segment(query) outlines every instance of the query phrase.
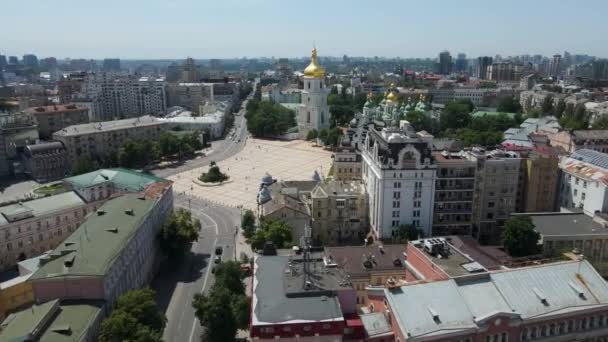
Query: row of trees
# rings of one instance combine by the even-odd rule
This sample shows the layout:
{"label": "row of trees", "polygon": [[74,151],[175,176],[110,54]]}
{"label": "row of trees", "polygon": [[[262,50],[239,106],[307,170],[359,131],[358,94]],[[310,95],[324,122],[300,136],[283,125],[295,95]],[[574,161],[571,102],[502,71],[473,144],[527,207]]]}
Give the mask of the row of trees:
{"label": "row of trees", "polygon": [[230,261],[219,264],[215,269],[215,282],[208,295],[201,293],[195,294],[192,304],[195,310],[195,314],[202,326],[206,328],[204,337],[206,341],[215,342],[234,341],[238,329],[246,329],[249,323],[251,299],[245,295],[245,286],[243,282],[243,274],[241,271],[239,262],[234,261]]}
{"label": "row of trees", "polygon": [[318,138],[323,144],[327,146],[336,147],[339,143],[343,134],[341,129],[337,127],[332,128],[328,129],[325,128],[318,131],[314,129],[308,132],[306,139],[310,141]]}
{"label": "row of trees", "polygon": [[180,159],[194,155],[195,151],[203,148],[203,144],[199,140],[199,133],[163,132],[158,142],[149,140],[139,139],[133,139],[129,140],[120,147],[117,152],[111,152],[103,158],[92,159],[84,155],[77,159],[72,169],[72,174],[77,175],[93,171],[102,167],[114,167],[143,168],[164,158],[176,157]]}
{"label": "row of trees", "polygon": [[278,104],[267,101],[262,101],[257,99],[253,99],[248,102],[246,110],[247,127],[253,136],[260,137],[266,137],[278,135],[286,133],[291,128],[296,126],[295,113],[292,111]]}
{"label": "row of trees", "polygon": [[286,223],[284,221],[272,219],[264,219],[260,222],[260,226],[248,240],[253,250],[262,250],[266,242],[272,242],[276,248],[289,248],[292,242],[292,228]]}
{"label": "row of trees", "polygon": [[101,327],[99,341],[104,342],[118,342],[122,341],[143,342],[162,342],[162,332],[166,324],[166,317],[155,301],[155,292],[147,288],[127,292],[118,298],[116,305],[110,316],[103,321]]}

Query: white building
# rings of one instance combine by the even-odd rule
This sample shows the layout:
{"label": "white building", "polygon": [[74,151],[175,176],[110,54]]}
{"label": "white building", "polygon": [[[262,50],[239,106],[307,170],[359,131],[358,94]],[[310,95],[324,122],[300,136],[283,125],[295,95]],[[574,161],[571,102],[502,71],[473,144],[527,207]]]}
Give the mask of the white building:
{"label": "white building", "polygon": [[301,95],[301,103],[298,114],[298,126],[300,134],[305,137],[310,130],[320,130],[325,128],[329,128],[330,118],[329,108],[327,104],[327,99],[329,91],[325,83],[325,70],[318,64],[317,57],[317,49],[313,48],[310,64],[304,69],[304,89]]}
{"label": "white building", "polygon": [[582,209],[587,214],[592,216],[597,212],[606,212],[608,209],[608,195],[607,191],[608,183],[608,154],[588,149],[581,149],[575,151],[571,156],[562,158],[560,162],[560,168],[562,172],[562,179],[559,196],[559,203],[562,208],[571,209]]}
{"label": "white building", "polygon": [[167,123],[170,128],[180,127],[182,130],[205,131],[210,140],[222,138],[224,132],[226,115],[230,112],[231,105],[231,101],[224,101],[220,102],[207,103],[199,106],[199,110],[200,116],[194,116],[192,112],[184,110],[180,108],[168,114],[167,117],[158,119],[159,121]]}
{"label": "white building", "polygon": [[369,198],[369,219],[372,233],[375,238],[390,238],[401,224],[410,224],[422,230],[425,236],[430,236],[433,220],[433,208],[436,173],[436,167],[432,154],[432,136],[422,132],[416,133],[408,123],[401,128],[387,128],[380,131],[370,128],[361,152],[362,160],[362,179],[365,185]]}

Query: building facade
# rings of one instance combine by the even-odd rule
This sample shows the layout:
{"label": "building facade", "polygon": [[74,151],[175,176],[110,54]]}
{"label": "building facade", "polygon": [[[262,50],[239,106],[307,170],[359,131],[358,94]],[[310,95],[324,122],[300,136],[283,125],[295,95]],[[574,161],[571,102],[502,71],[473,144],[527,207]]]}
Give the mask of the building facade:
{"label": "building facade", "polygon": [[65,105],[59,105],[36,107],[26,109],[25,111],[34,117],[38,125],[39,135],[41,139],[50,139],[53,133],[71,125],[83,124],[89,122],[89,109],[86,107],[74,104],[67,104]]}
{"label": "building facade", "polygon": [[362,162],[361,155],[357,152],[356,147],[352,146],[351,142],[346,139],[343,139],[341,144],[337,146],[333,162],[333,167],[335,179],[339,181],[344,181],[361,180],[362,166]]}
{"label": "building facade", "polygon": [[580,149],[585,149],[594,150],[599,152],[608,153],[608,130],[581,130],[567,131],[565,130],[551,136],[550,139],[551,145],[555,147],[560,148],[567,153],[573,153]]}
{"label": "building facade", "polygon": [[585,149],[582,149],[575,152],[569,157],[565,157],[560,160],[559,167],[561,171],[561,181],[559,197],[559,203],[560,207],[568,209],[579,209],[592,216],[597,212],[606,212],[608,209],[608,196],[606,179],[608,179],[608,155],[597,151]]}
{"label": "building facade", "polygon": [[67,157],[67,152],[61,142],[49,142],[47,143],[41,143],[33,145],[26,145],[22,155],[22,159],[24,168],[24,172],[37,182],[43,183],[58,180],[64,178],[69,171],[69,163]]}
{"label": "building facade", "polygon": [[304,69],[304,89],[301,96],[302,101],[297,115],[299,131],[302,137],[306,137],[307,133],[312,130],[319,130],[330,127],[330,114],[327,102],[327,97],[329,93],[329,89],[325,83],[325,70],[318,64],[316,47],[312,49],[311,63]]}
{"label": "building facade", "polygon": [[551,148],[538,148],[526,154],[526,158],[522,160],[524,189],[523,196],[522,211],[527,212],[550,212],[555,210],[557,205],[560,179],[559,162],[559,156],[555,150]]}

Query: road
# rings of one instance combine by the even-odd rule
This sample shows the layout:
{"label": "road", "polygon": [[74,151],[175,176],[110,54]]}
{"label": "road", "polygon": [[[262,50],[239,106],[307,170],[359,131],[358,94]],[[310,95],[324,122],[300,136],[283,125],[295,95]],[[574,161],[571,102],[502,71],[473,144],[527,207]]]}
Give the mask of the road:
{"label": "road", "polygon": [[201,199],[188,196],[175,194],[174,202],[175,206],[190,209],[195,217],[201,220],[202,228],[198,241],[193,244],[190,255],[179,265],[172,265],[160,271],[162,275],[153,281],[152,286],[157,292],[159,304],[165,311],[168,321],[163,334],[163,341],[183,341],[192,342],[199,341],[202,333],[202,328],[196,319],[191,304],[194,294],[202,292],[207,293],[213,284],[213,276],[211,271],[213,264],[214,253],[216,246],[223,246],[222,260],[233,260],[235,256],[235,231],[240,224],[240,213],[239,209],[214,205]]}

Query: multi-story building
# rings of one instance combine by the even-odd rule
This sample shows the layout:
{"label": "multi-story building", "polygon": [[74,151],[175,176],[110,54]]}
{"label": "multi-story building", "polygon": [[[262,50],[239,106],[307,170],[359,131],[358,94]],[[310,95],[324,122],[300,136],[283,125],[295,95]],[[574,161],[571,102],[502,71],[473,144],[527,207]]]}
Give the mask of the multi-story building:
{"label": "multi-story building", "polygon": [[371,126],[361,150],[361,154],[363,162],[362,171],[362,179],[369,197],[369,218],[372,236],[376,239],[389,239],[395,234],[398,227],[403,224],[410,224],[422,230],[425,236],[430,236],[432,232],[434,197],[435,193],[436,166],[432,153],[432,136],[424,133],[417,133],[410,125],[406,125],[402,128],[387,128],[379,131]]}
{"label": "multi-story building", "polygon": [[81,90],[82,96],[92,102],[93,106],[93,111],[96,116],[94,119],[99,121],[110,120],[117,118],[126,118],[144,115],[164,115],[167,107],[166,92],[166,81],[162,78],[158,78],[146,77],[136,78],[132,76],[121,76],[111,73],[102,73],[98,74],[90,74],[85,77]]}
{"label": "multi-story building", "polygon": [[557,79],[560,74],[562,69],[561,56],[562,55],[557,54],[553,56],[550,67],[550,75],[555,79]]}
{"label": "multi-story building", "polygon": [[522,65],[509,62],[503,62],[501,63],[495,63],[488,65],[487,70],[487,74],[486,79],[500,83],[512,83],[519,84],[519,83],[523,69]]}
{"label": "multi-story building", "polygon": [[382,313],[389,323],[392,341],[462,341],[471,342],[494,341],[573,341],[596,340],[608,334],[608,284],[586,260],[579,260],[485,273],[479,273],[448,280],[421,283],[402,286],[397,289],[370,289],[370,311]]}
{"label": "multi-story building", "polygon": [[341,143],[337,146],[333,162],[333,168],[336,181],[342,181],[361,180],[362,161],[361,156],[357,151],[356,147],[352,145],[352,143],[348,138],[344,138]]}
{"label": "multi-story building", "polygon": [[213,100],[213,86],[209,83],[177,83],[168,85],[167,89],[168,101],[168,107],[179,106],[192,111],[197,114],[200,106],[206,102]]}
{"label": "multi-story building", "polygon": [[438,73],[442,75],[449,75],[452,71],[453,62],[452,64],[452,58],[449,52],[448,51],[444,51],[439,54],[439,59],[437,67]]}
{"label": "multi-story building", "polygon": [[516,211],[517,201],[519,193],[521,158],[517,153],[495,150],[487,152],[479,147],[465,153],[465,158],[475,163],[475,189],[473,193],[473,235],[480,241],[486,243],[496,243],[500,240],[501,227],[510,214]]}
{"label": "multi-story building", "polygon": [[304,69],[304,90],[302,91],[301,104],[297,116],[297,120],[300,134],[305,138],[309,131],[314,130],[318,131],[324,128],[329,128],[330,120],[330,114],[327,102],[327,97],[329,93],[329,89],[325,83],[325,70],[319,64],[317,58],[317,49],[313,48],[310,64]]}
{"label": "multi-story building", "polygon": [[490,65],[492,65],[492,57],[486,56],[482,57],[478,57],[477,63],[476,76],[481,79],[487,79],[487,70]]}
{"label": "multi-story building", "polygon": [[53,134],[53,140],[60,141],[63,143],[68,153],[68,161],[72,166],[80,156],[84,156],[93,159],[99,158],[116,151],[127,141],[133,139],[151,140],[154,141],[159,139],[160,135],[167,127],[168,123],[151,116],[143,116],[139,117],[113,121],[99,122],[69,126]]}
{"label": "multi-story building", "polygon": [[573,153],[580,149],[587,149],[605,153],[608,153],[608,130],[577,130],[569,131],[565,130],[550,136],[551,145],[555,147],[560,148],[567,153]]}
{"label": "multi-story building", "polygon": [[107,58],[103,60],[103,65],[102,67],[103,71],[108,72],[113,72],[120,71],[121,69],[121,63],[119,58]]}
{"label": "multi-story building", "polygon": [[324,244],[343,244],[346,242],[357,243],[363,240],[368,232],[367,214],[368,216],[367,196],[364,185],[359,181],[342,182],[340,181],[333,181],[329,182],[319,182],[311,192],[310,198],[312,218],[312,231],[315,237]]}
{"label": "multi-story building", "polygon": [[41,259],[41,266],[30,278],[37,304],[56,299],[105,300],[106,314],[110,311],[118,297],[127,291],[143,287],[151,280],[157,267],[159,247],[157,237],[163,224],[173,210],[173,197],[170,183],[153,183],[142,193],[127,194],[107,201],[93,213],[59,246],[45,258]]}
{"label": "multi-story building", "polygon": [[432,234],[436,236],[442,236],[455,234],[466,235],[470,235],[472,231],[473,215],[473,202],[475,187],[475,180],[476,162],[466,159],[463,152],[455,153],[445,151],[432,153],[437,164],[437,172],[435,184],[435,190],[433,214],[433,223]]}
{"label": "multi-story building", "polygon": [[67,157],[67,152],[61,142],[55,141],[50,142],[43,142],[33,145],[26,145],[21,156],[25,173],[38,182],[43,183],[58,180],[64,178],[69,171],[69,163]]}
{"label": "multi-story building", "polygon": [[305,251],[305,254],[285,256],[255,256],[252,284],[252,300],[249,332],[252,339],[258,341],[292,341],[296,340],[315,341],[340,341],[347,339],[361,340],[364,336],[356,314],[356,292],[343,269],[331,260],[319,256]]}
{"label": "multi-story building", "polygon": [[550,147],[539,147],[525,154],[525,158],[522,161],[523,181],[524,187],[521,211],[530,212],[550,212],[555,210],[558,198],[558,189],[560,181],[559,160],[559,155],[555,149]]}
{"label": "multi-story building", "polygon": [[23,65],[34,68],[38,67],[38,59],[36,55],[32,54],[27,54],[23,55]]}
{"label": "multi-story building", "polygon": [[89,122],[89,109],[84,106],[73,104],[68,104],[64,105],[55,105],[29,108],[24,111],[33,116],[37,122],[40,139],[50,139],[53,133],[71,125],[83,124]]}
{"label": "multi-story building", "polygon": [[608,209],[608,196],[606,179],[608,175],[608,154],[586,149],[582,149],[576,151],[568,157],[561,158],[559,165],[562,175],[559,196],[559,204],[562,208],[573,209],[580,209],[589,215],[593,215],[597,212],[606,212]]}
{"label": "multi-story building", "polygon": [[18,159],[18,150],[29,144],[35,143],[39,138],[37,125],[33,117],[25,113],[0,114],[0,177],[8,176],[14,171],[12,163]]}
{"label": "multi-story building", "polygon": [[488,106],[496,99],[496,89],[480,88],[462,88],[443,88],[431,89],[429,93],[433,97],[432,103],[445,104],[455,101],[462,100],[470,100],[476,106]]}
{"label": "multi-story building", "polygon": [[61,243],[63,239],[76,229],[90,210],[99,204],[97,202],[87,203],[78,195],[74,192],[67,192],[57,195],[43,198],[4,206],[0,208],[0,240],[2,240],[2,247],[0,251],[0,269],[5,270],[14,266],[17,262],[43,253],[54,248]]}

